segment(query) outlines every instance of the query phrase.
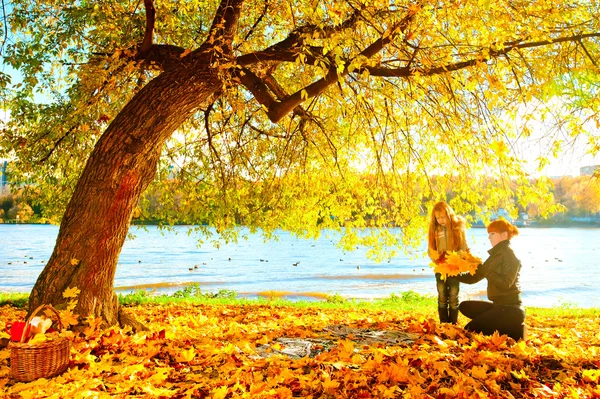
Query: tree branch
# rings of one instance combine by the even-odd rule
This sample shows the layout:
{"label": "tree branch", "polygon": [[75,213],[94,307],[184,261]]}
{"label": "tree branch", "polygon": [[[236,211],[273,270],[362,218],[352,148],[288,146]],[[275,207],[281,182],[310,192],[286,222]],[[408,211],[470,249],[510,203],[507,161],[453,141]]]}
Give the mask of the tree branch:
{"label": "tree branch", "polygon": [[[283,87],[277,82],[277,80],[270,75],[267,75],[264,79],[266,85],[271,92],[275,94],[278,99],[284,98],[288,95],[285,91]],[[298,115],[302,117],[306,117],[313,118],[302,106],[298,105],[293,110],[294,114]]]}
{"label": "tree branch", "polygon": [[139,56],[142,58],[147,55],[151,48],[153,43],[153,35],[155,23],[155,19],[156,9],[155,11],[153,0],[144,0],[144,4],[146,12],[146,27],[143,41],[140,45],[138,51]]}
{"label": "tree branch", "polygon": [[231,54],[233,50],[232,45],[233,39],[236,31],[242,4],[245,0],[221,0],[210,28],[206,42],[196,50],[191,53],[192,56],[203,52],[208,48],[212,48],[223,54]]}
{"label": "tree branch", "polygon": [[266,0],[264,2],[264,8],[262,12],[253,25],[249,30],[244,38],[244,41],[247,41],[254,32],[256,28],[260,23],[266,14],[268,10],[269,2],[270,1]]}
{"label": "tree branch", "polygon": [[258,102],[260,104],[264,106],[268,109],[274,104],[276,100],[272,97],[266,85],[258,76],[248,69],[242,67],[240,71],[237,73],[237,77],[242,84],[249,90]]}
{"label": "tree branch", "polygon": [[581,39],[578,41],[579,43],[586,55],[592,63],[597,69],[598,65],[596,61],[589,52]]}
{"label": "tree branch", "polygon": [[[359,10],[356,10],[349,18],[339,25],[327,27],[320,27],[313,25],[304,26],[291,32],[288,37],[280,42],[273,45],[262,51],[246,54],[239,57],[236,60],[238,64],[243,66],[263,61],[279,61],[284,62],[286,61],[293,62],[300,51],[304,42],[304,36],[312,37],[315,32],[318,32],[320,38],[327,38],[337,33],[355,26],[361,15]],[[313,54],[322,54],[321,48],[313,47],[309,47],[309,54],[307,62],[314,62]]]}
{"label": "tree branch", "polygon": [[[338,81],[338,79],[348,74],[349,70],[346,66],[341,70],[337,69],[336,65],[332,63],[328,71],[323,78],[288,96],[274,103],[271,97],[268,102],[264,96],[264,92],[258,92],[262,96],[256,100],[267,107],[267,115],[272,122],[276,123],[307,98],[315,97],[324,91],[330,86]],[[399,22],[391,27],[387,35],[384,35],[366,48],[357,56],[370,58],[379,52],[394,39],[398,32],[403,32],[408,24],[413,20],[414,13],[410,12]],[[255,80],[253,86],[246,86],[252,92],[260,89]],[[264,103],[259,101],[267,101]]]}
{"label": "tree branch", "polygon": [[297,56],[301,48],[303,41],[302,35],[297,32],[292,32],[288,37],[280,42],[273,45],[262,51],[247,54],[237,57],[236,61],[238,64],[243,66],[253,64],[264,61],[279,61],[284,62],[286,61],[293,62]]}
{"label": "tree branch", "polygon": [[488,57],[480,57],[455,63],[429,68],[410,67],[396,68],[369,67],[357,68],[357,72],[368,71],[372,76],[387,77],[405,77],[412,76],[416,74],[430,76],[463,69],[489,60],[507,54],[512,50],[539,47],[556,43],[567,42],[581,42],[582,38],[600,37],[600,33],[590,33],[533,42],[513,42],[507,43],[501,50],[490,50]]}
{"label": "tree branch", "polygon": [[153,70],[160,70],[165,71],[170,70],[181,64],[182,56],[185,52],[185,49],[174,45],[162,44],[158,45],[156,44],[152,44],[148,51],[144,54],[138,52],[135,59],[142,62],[142,65],[148,69]]}
{"label": "tree branch", "polygon": [[0,48],[0,55],[4,55],[4,47],[8,39],[8,25],[9,27],[8,18],[6,12],[5,2],[6,1],[2,0],[2,7],[4,23],[3,22],[4,28],[4,36],[2,44]]}
{"label": "tree branch", "polygon": [[65,134],[60,137],[54,144],[52,148],[50,148],[49,152],[44,156],[37,161],[39,164],[43,163],[49,159],[57,148],[60,146],[61,142],[73,132],[77,126],[74,126],[67,130]]}

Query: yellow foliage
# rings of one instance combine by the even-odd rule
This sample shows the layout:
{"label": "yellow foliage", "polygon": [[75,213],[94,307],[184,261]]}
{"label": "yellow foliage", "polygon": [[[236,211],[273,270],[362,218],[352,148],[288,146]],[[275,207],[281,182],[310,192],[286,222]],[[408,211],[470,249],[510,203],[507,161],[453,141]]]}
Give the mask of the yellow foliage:
{"label": "yellow foliage", "polygon": [[433,261],[430,265],[434,270],[435,273],[440,273],[442,280],[446,279],[449,276],[456,276],[462,273],[468,273],[474,275],[478,267],[483,261],[479,258],[474,256],[468,251],[451,251],[447,253],[444,261],[439,263]]}
{"label": "yellow foliage", "polygon": [[80,290],[76,287],[70,287],[65,290],[62,295],[63,295],[64,298],[76,298],[79,296],[80,292]]}
{"label": "yellow foliage", "polygon": [[193,346],[189,348],[190,349],[180,351],[178,357],[177,355],[176,360],[179,362],[189,362],[193,360],[196,354],[195,352],[195,348]]}

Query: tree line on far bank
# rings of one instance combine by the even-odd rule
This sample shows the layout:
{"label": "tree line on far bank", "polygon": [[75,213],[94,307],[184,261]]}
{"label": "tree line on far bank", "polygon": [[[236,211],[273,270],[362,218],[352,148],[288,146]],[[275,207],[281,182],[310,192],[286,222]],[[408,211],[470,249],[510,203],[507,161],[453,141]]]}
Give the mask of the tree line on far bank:
{"label": "tree line on far bank", "polygon": [[[533,205],[515,207],[520,215],[526,214],[530,220],[535,220],[545,224],[562,224],[574,217],[591,217],[600,215],[600,179],[594,176],[565,176],[551,179],[552,186],[551,190],[554,197],[554,203],[559,205],[562,212],[558,212],[546,218],[542,217],[537,206]],[[190,210],[186,208],[185,194],[158,188],[150,188],[143,197],[134,213],[133,222],[143,224],[187,224],[186,215]],[[0,223],[46,223],[59,224],[54,212],[45,212],[47,208],[40,200],[40,193],[30,187],[22,187],[15,191],[5,193],[0,195]],[[448,193],[448,197],[452,198],[455,193]]]}

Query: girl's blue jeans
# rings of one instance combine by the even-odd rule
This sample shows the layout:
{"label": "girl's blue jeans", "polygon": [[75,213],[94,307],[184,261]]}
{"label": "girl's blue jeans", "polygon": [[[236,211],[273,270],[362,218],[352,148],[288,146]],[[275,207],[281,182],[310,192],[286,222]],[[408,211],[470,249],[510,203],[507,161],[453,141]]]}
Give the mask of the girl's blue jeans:
{"label": "girl's blue jeans", "polygon": [[436,280],[438,295],[438,307],[441,309],[449,309],[457,310],[459,306],[459,281],[451,277],[448,277],[444,280],[441,279],[441,275],[438,273],[436,273]]}

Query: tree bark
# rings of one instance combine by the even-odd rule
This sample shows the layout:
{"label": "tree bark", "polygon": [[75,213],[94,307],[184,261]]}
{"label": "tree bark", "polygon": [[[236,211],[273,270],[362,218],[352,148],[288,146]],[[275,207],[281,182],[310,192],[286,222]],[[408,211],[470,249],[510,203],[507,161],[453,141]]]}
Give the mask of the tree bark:
{"label": "tree bark", "polygon": [[59,306],[67,301],[61,295],[68,288],[77,286],[81,291],[75,313],[81,316],[93,315],[102,317],[107,325],[118,324],[118,303],[113,284],[119,255],[129,228],[132,213],[141,195],[154,177],[158,160],[165,142],[179,126],[204,104],[214,100],[221,86],[217,71],[210,66],[214,60],[212,52],[204,51],[183,62],[180,67],[161,74],[141,90],[123,109],[109,126],[96,145],[77,184],[62,221],[54,250],[47,265],[38,278],[30,296],[29,309],[30,313],[42,303]]}

